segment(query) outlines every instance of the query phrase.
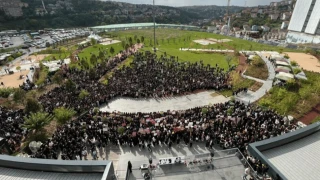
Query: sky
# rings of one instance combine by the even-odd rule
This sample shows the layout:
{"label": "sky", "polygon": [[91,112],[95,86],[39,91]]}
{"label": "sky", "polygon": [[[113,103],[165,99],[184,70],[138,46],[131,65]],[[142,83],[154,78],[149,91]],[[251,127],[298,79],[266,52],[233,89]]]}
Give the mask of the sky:
{"label": "sky", "polygon": [[[227,4],[227,0],[155,0],[155,4],[158,5],[175,6],[175,7],[180,6],[184,6],[203,5],[211,5],[226,6]],[[249,6],[268,5],[271,3],[269,2],[278,2],[282,0],[231,0],[231,5],[240,6]],[[105,1],[117,1],[130,3],[135,4],[152,4],[153,2],[153,0],[102,0]]]}

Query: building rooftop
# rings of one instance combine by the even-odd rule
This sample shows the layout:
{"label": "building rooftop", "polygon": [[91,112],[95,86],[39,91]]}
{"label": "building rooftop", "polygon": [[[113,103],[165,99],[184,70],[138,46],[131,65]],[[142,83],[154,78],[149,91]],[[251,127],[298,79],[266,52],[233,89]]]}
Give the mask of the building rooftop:
{"label": "building rooftop", "polygon": [[0,167],[0,179],[3,180],[15,180],[19,179],[28,180],[36,180],[34,179],[41,180],[55,180],[59,179],[60,180],[101,180],[103,173],[63,173],[51,172],[33,171],[16,169]]}
{"label": "building rooftop", "polygon": [[313,179],[317,179],[320,177],[320,173],[319,169],[320,165],[320,130],[308,136],[296,141],[274,148],[261,152],[268,160],[290,180]]}
{"label": "building rooftop", "polygon": [[320,175],[320,171],[318,171],[320,166],[320,123],[318,122],[283,135],[265,140],[249,144],[248,149],[251,155],[262,161],[263,164],[268,164],[269,168],[268,174],[272,177],[279,176],[281,179],[298,180],[302,179],[307,180],[319,179]]}

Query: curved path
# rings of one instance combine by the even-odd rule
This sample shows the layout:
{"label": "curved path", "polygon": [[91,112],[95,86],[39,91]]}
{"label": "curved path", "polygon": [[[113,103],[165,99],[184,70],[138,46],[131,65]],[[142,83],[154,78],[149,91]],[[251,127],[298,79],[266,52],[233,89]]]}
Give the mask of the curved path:
{"label": "curved path", "polygon": [[171,97],[160,99],[149,98],[147,99],[122,98],[118,98],[112,101],[107,105],[102,106],[99,110],[106,112],[120,111],[121,112],[154,112],[172,110],[183,110],[196,107],[203,106],[211,104],[222,103],[226,102],[230,99],[220,95],[216,94],[215,91],[205,91],[201,92],[182,96]]}
{"label": "curved path", "polygon": [[267,52],[256,52],[263,60],[266,64],[268,68],[269,75],[267,80],[263,80],[248,76],[244,75],[245,71],[242,73],[242,77],[253,80],[263,83],[263,86],[258,90],[256,92],[248,91],[248,93],[240,93],[240,94],[236,96],[236,99],[245,103],[248,104],[256,101],[263,97],[266,93],[267,92],[272,88],[273,80],[275,77],[275,71],[274,67],[270,61],[262,54]]}

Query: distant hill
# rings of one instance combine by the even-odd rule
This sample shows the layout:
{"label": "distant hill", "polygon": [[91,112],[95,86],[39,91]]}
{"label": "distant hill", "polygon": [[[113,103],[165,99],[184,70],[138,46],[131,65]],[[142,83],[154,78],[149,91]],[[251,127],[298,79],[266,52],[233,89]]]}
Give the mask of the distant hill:
{"label": "distant hill", "polygon": [[[57,28],[84,27],[122,23],[129,23],[148,22],[152,21],[152,5],[133,4],[118,2],[87,0],[43,0],[44,7],[41,0],[21,0],[21,2],[27,3],[28,6],[22,8],[23,16],[19,17],[11,17],[0,11],[0,30],[13,29],[30,29]],[[156,6],[156,23],[190,24],[198,20],[205,19],[218,18],[224,15],[226,11],[226,7],[212,6],[202,6],[180,7],[179,8],[164,6]],[[229,12],[234,12],[240,10],[240,7],[231,7]]]}
{"label": "distant hill", "polygon": [[[180,7],[178,8],[187,12],[197,14],[199,18],[210,19],[220,19],[225,15],[227,11],[227,7],[225,6],[217,6],[211,5],[213,6],[190,6]],[[231,14],[239,12],[243,10],[244,8],[245,7],[231,6],[229,8],[229,13]]]}

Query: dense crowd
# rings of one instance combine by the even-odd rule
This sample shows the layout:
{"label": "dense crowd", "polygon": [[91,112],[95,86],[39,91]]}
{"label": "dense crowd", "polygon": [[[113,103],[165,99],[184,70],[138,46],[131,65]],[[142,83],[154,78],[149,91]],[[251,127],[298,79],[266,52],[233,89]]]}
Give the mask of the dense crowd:
{"label": "dense crowd", "polygon": [[24,120],[23,118],[25,114],[24,114],[23,110],[15,110],[9,109],[5,107],[0,106],[0,137],[3,137],[8,144],[10,149],[14,152],[16,148],[20,147],[21,141],[22,139],[25,135],[26,131],[21,128],[21,124],[23,124]]}
{"label": "dense crowd", "polygon": [[[100,83],[99,79],[109,71],[116,67],[120,63],[126,59],[130,55],[134,54],[136,50],[135,48],[125,51],[121,52],[119,56],[114,57],[101,63],[97,63],[93,71],[89,71],[76,69],[72,69],[65,65],[62,66],[62,70],[64,78],[70,79],[75,85],[75,90],[71,90],[67,86],[63,86],[57,87],[40,97],[39,100],[42,105],[47,112],[51,112],[57,107],[61,106],[70,107],[80,113],[93,107],[99,106],[100,103],[104,103],[107,99],[106,86]],[[90,92],[89,96],[82,99],[78,97],[82,89]]]}
{"label": "dense crowd", "polygon": [[108,90],[113,94],[117,94],[121,96],[136,97],[148,97],[161,98],[175,95],[179,95],[197,90],[206,89],[212,89],[219,90],[228,87],[227,81],[228,77],[227,73],[224,72],[224,69],[217,67],[212,67],[209,65],[204,65],[202,61],[194,63],[183,63],[177,61],[175,57],[166,58],[162,56],[158,60],[155,54],[149,54],[145,55],[141,53],[136,53],[134,61],[131,63],[131,67],[122,68],[117,70],[113,73],[112,77],[108,82]]}
{"label": "dense crowd", "polygon": [[[212,148],[215,144],[225,149],[232,148],[238,148],[247,157],[249,157],[246,148],[249,143],[266,139],[284,134],[297,129],[297,125],[289,123],[288,119],[271,110],[263,110],[250,105],[249,106],[239,102],[227,102],[205,107],[201,107],[180,111],[157,112],[151,113],[123,113],[119,114],[104,112],[95,113],[91,111],[88,114],[57,129],[55,133],[47,142],[43,144],[38,152],[33,156],[38,158],[57,159],[60,152],[62,159],[68,160],[82,160],[87,159],[89,152],[96,160],[97,156],[97,148],[102,148],[111,144],[116,145],[139,146],[141,150],[145,148],[151,149],[160,145],[170,148],[174,145],[185,144],[192,148],[193,142],[203,142],[207,148]],[[262,164],[250,161],[259,171],[263,169]]]}
{"label": "dense crowd", "polygon": [[[153,97],[157,98],[183,94],[189,92],[201,89],[214,89],[219,90],[232,87],[227,83],[228,77],[228,73],[216,65],[216,67],[210,67],[210,65],[204,65],[201,61],[196,63],[180,63],[173,57],[165,57],[163,56],[158,59],[156,55],[149,53],[138,53],[135,49],[120,53],[122,54],[104,63],[97,64],[93,71],[86,71],[75,69],[70,69],[66,66],[63,66],[64,75],[75,83],[75,90],[72,91],[66,86],[57,87],[39,98],[39,100],[47,112],[52,112],[53,109],[60,106],[70,107],[79,112],[98,106],[120,96],[137,98],[146,97]],[[100,78],[115,67],[130,55],[134,55],[134,59],[130,66],[117,69],[108,80],[107,86],[99,82]],[[89,91],[89,95],[83,99],[79,98],[79,94],[83,90]]]}

